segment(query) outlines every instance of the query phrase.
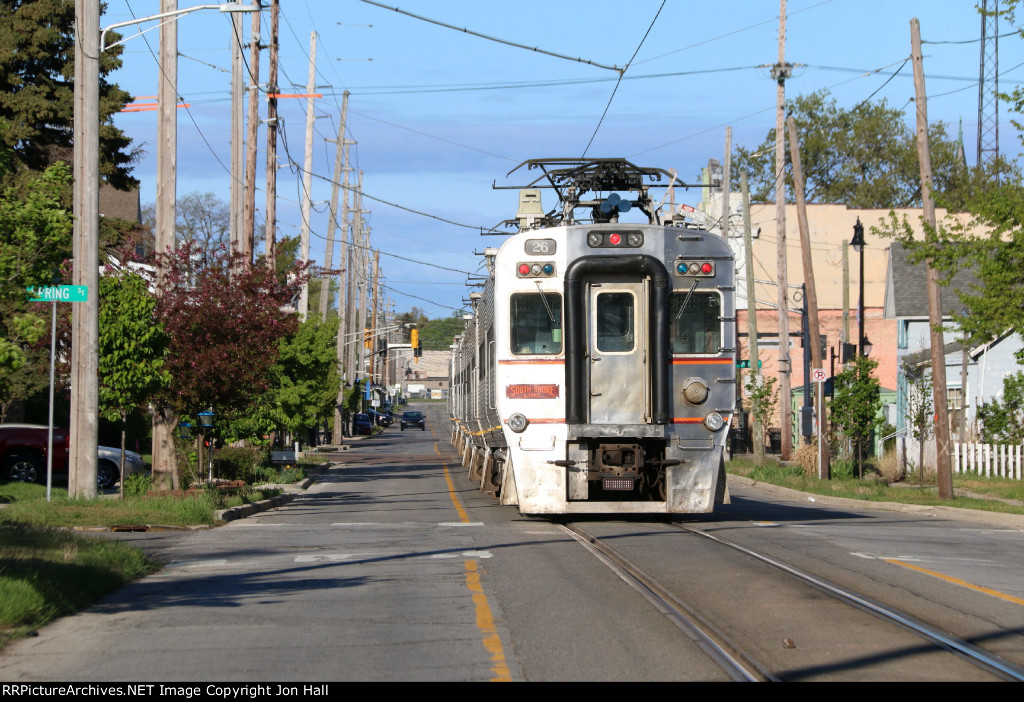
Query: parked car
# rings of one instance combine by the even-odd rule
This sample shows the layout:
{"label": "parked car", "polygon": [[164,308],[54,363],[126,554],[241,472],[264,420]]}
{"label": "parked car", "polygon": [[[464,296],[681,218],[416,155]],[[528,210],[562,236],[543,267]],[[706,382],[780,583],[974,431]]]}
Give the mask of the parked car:
{"label": "parked car", "polygon": [[353,435],[371,435],[373,425],[368,414],[361,413],[353,415]]}
{"label": "parked car", "polygon": [[367,413],[372,421],[382,427],[389,427],[393,422],[393,418],[390,414],[386,413],[377,412],[373,410],[369,410]]}
{"label": "parked car", "polygon": [[414,427],[418,426],[421,430],[425,430],[425,417],[420,411],[406,411],[401,415],[400,422],[400,427],[403,432],[406,427]]}
{"label": "parked car", "polygon": [[[0,424],[0,480],[42,483],[46,481],[48,428],[44,425],[24,424]],[[121,452],[119,448],[100,446],[98,450],[97,485],[99,489],[108,489],[118,483]],[[69,465],[69,431],[61,428],[53,428],[52,473],[57,482],[67,482]],[[125,450],[125,475],[148,472],[148,467],[140,454]]]}
{"label": "parked car", "polygon": [[[121,448],[98,446],[98,455],[99,459],[97,481],[98,488],[105,489],[113,487],[119,482],[121,459]],[[124,465],[126,477],[136,474],[146,474],[150,469],[141,455],[133,451],[125,450],[125,458]]]}

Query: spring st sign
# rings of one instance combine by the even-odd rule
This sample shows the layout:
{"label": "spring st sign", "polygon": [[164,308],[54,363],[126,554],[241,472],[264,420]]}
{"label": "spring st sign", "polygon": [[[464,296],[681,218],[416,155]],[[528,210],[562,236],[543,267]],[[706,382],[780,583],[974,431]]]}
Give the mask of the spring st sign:
{"label": "spring st sign", "polygon": [[36,302],[85,302],[88,298],[88,288],[84,285],[59,285],[57,286],[50,286],[28,287],[29,301]]}

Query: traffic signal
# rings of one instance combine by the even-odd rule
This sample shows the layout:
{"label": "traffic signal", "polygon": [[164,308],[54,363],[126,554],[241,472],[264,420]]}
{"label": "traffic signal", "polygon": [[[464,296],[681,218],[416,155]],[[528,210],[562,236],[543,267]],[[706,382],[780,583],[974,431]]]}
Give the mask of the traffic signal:
{"label": "traffic signal", "polygon": [[419,333],[418,329],[412,329],[410,337],[410,344],[413,349],[413,353],[414,357],[420,357],[422,354],[422,350],[420,344],[419,337]]}
{"label": "traffic signal", "polygon": [[366,328],[364,331],[364,348],[369,349],[372,347],[372,343],[371,330]]}

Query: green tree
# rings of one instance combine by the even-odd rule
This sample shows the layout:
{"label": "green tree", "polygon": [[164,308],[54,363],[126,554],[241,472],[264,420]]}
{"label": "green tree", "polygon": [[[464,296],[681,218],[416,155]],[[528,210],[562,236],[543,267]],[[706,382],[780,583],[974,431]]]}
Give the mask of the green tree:
{"label": "green tree", "polygon": [[[864,102],[851,109],[840,108],[826,90],[790,100],[787,109],[796,121],[805,185],[805,197],[809,203],[841,203],[853,208],[883,208],[920,206],[921,200],[915,133],[907,124],[903,112],[887,105],[884,100],[878,103]],[[963,201],[962,191],[978,179],[964,163],[957,141],[949,137],[945,124],[938,122],[928,126],[935,191],[950,194],[950,201]],[[747,174],[753,200],[772,203],[775,198],[775,130],[771,128],[762,144],[752,148],[737,147],[733,156],[733,168]]]}
{"label": "green tree", "polygon": [[419,338],[421,346],[424,350],[447,351],[450,347],[454,337],[462,333],[464,329],[464,324],[461,311],[455,311],[451,317],[428,320],[419,324]]}
{"label": "green tree", "polygon": [[[156,302],[141,275],[126,268],[119,271],[109,271],[99,279],[100,300],[99,315],[99,353],[98,362],[100,411],[105,419],[121,422],[121,440],[122,458],[120,470],[124,475],[124,453],[128,415],[169,385],[171,378],[164,361],[168,340],[161,324],[157,324],[154,317]],[[124,481],[121,480],[121,495],[124,496]]]}
{"label": "green tree", "polygon": [[755,462],[758,466],[764,466],[766,461],[765,450],[763,439],[763,428],[768,425],[777,407],[779,396],[776,384],[778,379],[774,377],[761,375],[756,369],[749,369],[744,387],[752,416],[757,424],[761,427],[760,441],[755,440],[753,443]]}
{"label": "green tree", "polygon": [[[72,163],[75,0],[0,0],[0,115],[10,127],[2,136],[2,143],[12,150],[18,170],[40,171],[60,161]],[[121,46],[102,52],[100,59],[100,176],[115,187],[124,190],[138,185],[130,173],[138,151],[129,151],[130,139],[112,124],[112,116],[131,100],[131,95],[104,79],[108,74],[121,66]]]}
{"label": "green tree", "polygon": [[71,179],[69,168],[59,163],[39,175],[15,183],[6,177],[10,172],[0,174],[0,215],[0,419],[5,417],[13,401],[24,399],[47,384],[48,377],[43,359],[48,355],[38,345],[48,330],[49,305],[27,303],[26,287],[52,284],[57,281],[62,267],[71,250],[72,218],[61,197]]}
{"label": "green tree", "polygon": [[903,374],[907,381],[907,419],[910,425],[912,437],[918,442],[918,469],[922,487],[924,482],[924,443],[931,436],[933,428],[933,389],[930,380],[927,376],[923,367],[908,365],[904,366]]}
{"label": "green tree", "polygon": [[855,443],[859,477],[863,477],[863,444],[870,436],[875,427],[881,421],[879,416],[882,406],[880,382],[870,374],[877,367],[878,363],[866,356],[858,356],[845,370],[835,376],[834,385],[834,396],[831,405],[833,423],[842,435],[850,439]]}
{"label": "green tree", "polygon": [[1018,372],[1003,379],[1002,402],[997,397],[978,407],[978,418],[982,425],[982,438],[985,443],[995,443],[1018,444],[1024,442],[1024,372]]}
{"label": "green tree", "polygon": [[325,323],[321,323],[318,317],[310,316],[298,326],[294,334],[281,340],[278,345],[278,359],[274,369],[278,384],[272,395],[276,407],[280,426],[295,434],[302,436],[305,429],[316,426],[324,416],[332,415],[340,383],[336,353],[337,319],[330,319]]}

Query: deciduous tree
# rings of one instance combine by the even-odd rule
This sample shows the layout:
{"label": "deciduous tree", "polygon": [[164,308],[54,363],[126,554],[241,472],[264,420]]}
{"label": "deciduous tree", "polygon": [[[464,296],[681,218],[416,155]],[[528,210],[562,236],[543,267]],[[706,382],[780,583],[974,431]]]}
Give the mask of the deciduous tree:
{"label": "deciduous tree", "polygon": [[[852,208],[891,208],[921,206],[920,175],[916,151],[915,135],[902,111],[888,106],[886,102],[865,102],[850,109],[840,107],[826,90],[795,98],[787,106],[797,125],[807,203],[843,203]],[[963,192],[980,178],[965,165],[957,140],[950,137],[945,124],[937,121],[929,126],[929,140],[936,194],[946,193],[954,207],[965,199]],[[775,132],[772,128],[761,144],[752,148],[736,147],[731,167],[747,174],[753,200],[774,202],[776,175],[774,157]],[[1004,162],[998,168],[1008,168]]]}
{"label": "deciduous tree", "polygon": [[304,270],[289,282],[282,283],[262,267],[241,265],[237,255],[224,248],[216,249],[204,268],[198,263],[195,242],[184,246],[172,255],[164,254],[167,274],[158,298],[157,317],[170,337],[166,364],[174,380],[163,399],[179,414],[191,415],[208,409],[221,416],[229,417],[249,407],[268,387],[271,379],[270,370],[277,360],[279,341],[295,331],[297,324],[296,315],[286,307],[300,286]]}
{"label": "deciduous tree", "polygon": [[[149,400],[170,383],[171,377],[165,366],[164,358],[168,340],[161,324],[157,323],[154,316],[156,301],[143,277],[129,268],[110,270],[100,278],[99,337],[99,355],[98,360],[100,413],[109,421],[120,421],[122,457],[120,471],[124,476],[124,456],[126,427],[129,414]],[[121,480],[121,494],[124,495],[124,481]]]}
{"label": "deciduous tree", "polygon": [[831,406],[833,422],[841,434],[854,441],[857,447],[858,475],[863,478],[863,444],[870,436],[875,426],[880,423],[879,413],[882,407],[880,382],[870,374],[877,367],[878,363],[866,356],[858,356],[845,370],[834,377],[834,396]]}

